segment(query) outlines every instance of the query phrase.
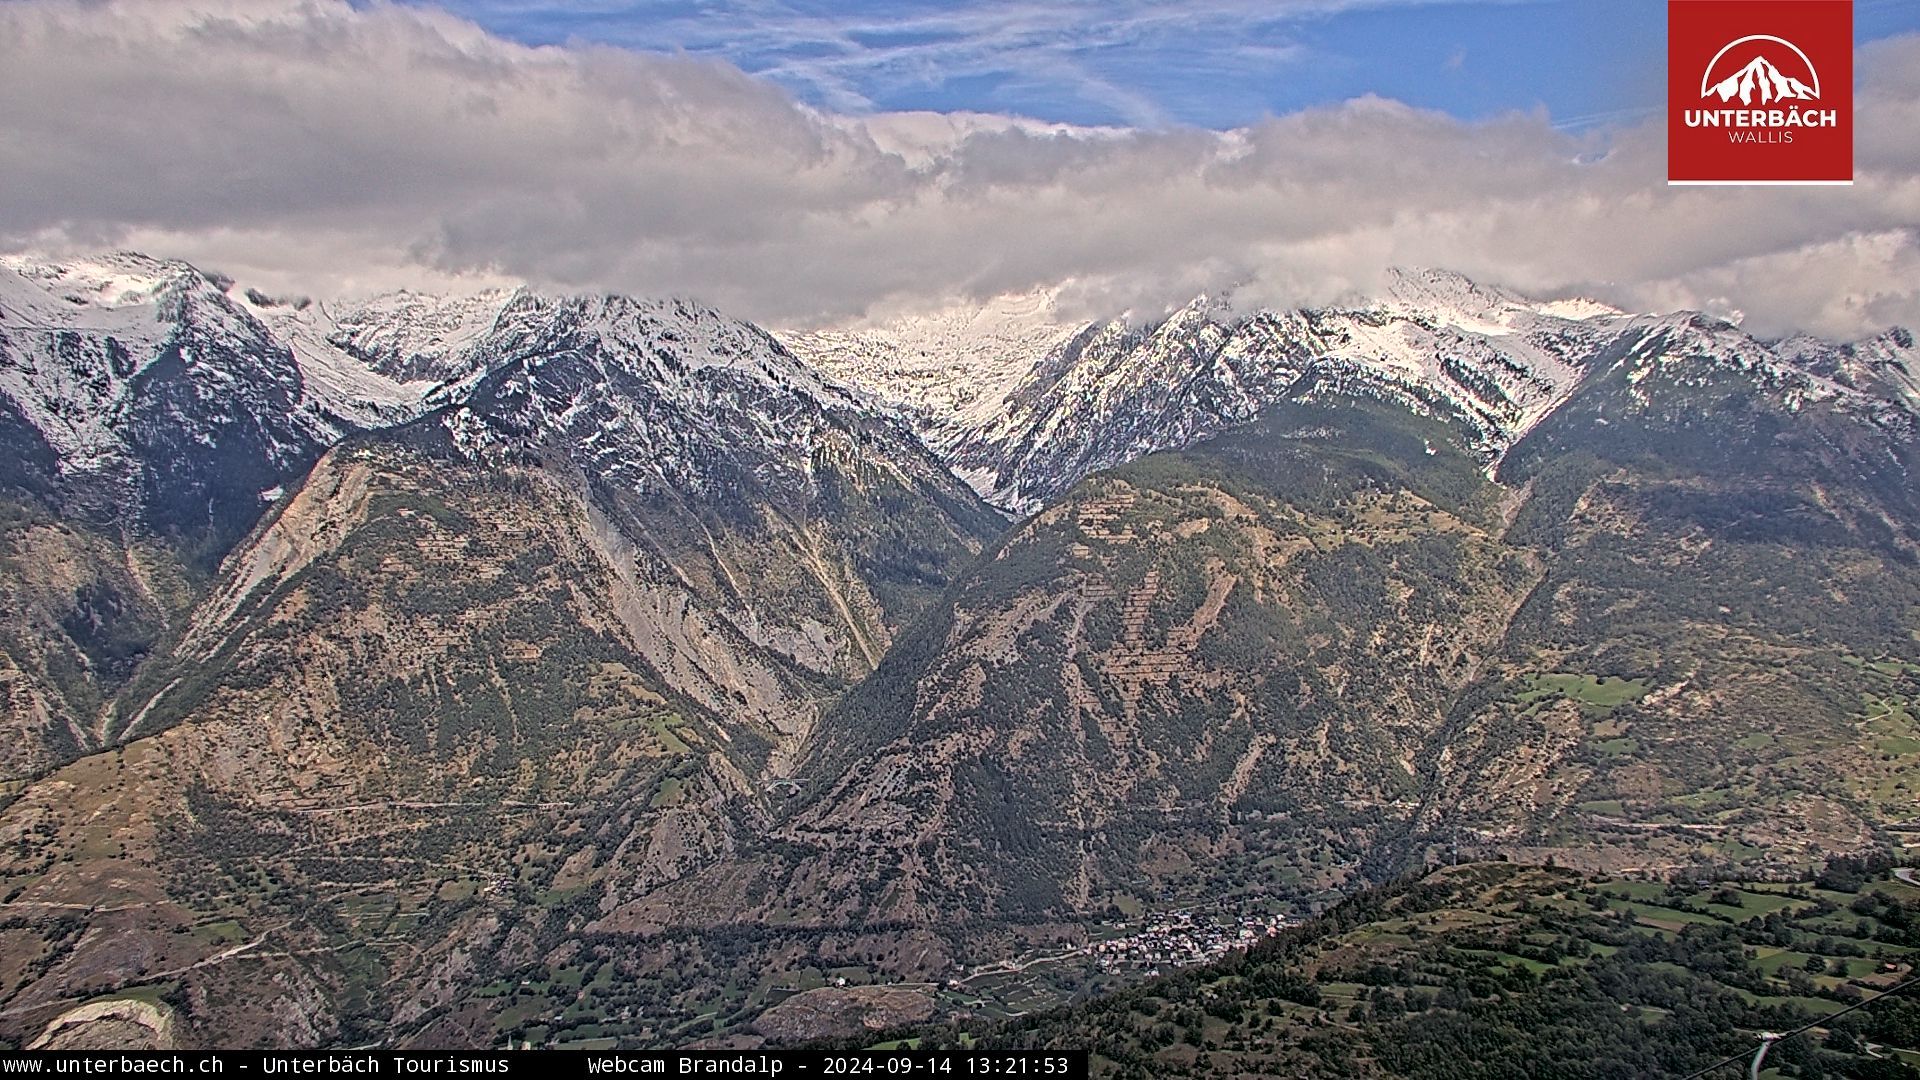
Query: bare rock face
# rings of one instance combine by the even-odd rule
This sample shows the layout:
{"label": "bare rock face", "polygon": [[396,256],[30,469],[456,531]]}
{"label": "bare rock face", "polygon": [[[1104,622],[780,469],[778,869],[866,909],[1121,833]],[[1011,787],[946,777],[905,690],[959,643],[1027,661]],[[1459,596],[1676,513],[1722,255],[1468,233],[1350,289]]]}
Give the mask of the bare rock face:
{"label": "bare rock face", "polygon": [[823,987],[803,992],[765,1011],[754,1023],[754,1029],[774,1040],[789,1041],[851,1035],[884,1030],[929,1019],[934,1012],[934,1000],[925,989],[897,986],[866,986],[862,987]]}
{"label": "bare rock face", "polygon": [[116,999],[86,1004],[61,1014],[48,1024],[41,1036],[28,1046],[28,1050],[95,1050],[156,1051],[177,1049],[175,1012],[166,1005],[131,999]]}

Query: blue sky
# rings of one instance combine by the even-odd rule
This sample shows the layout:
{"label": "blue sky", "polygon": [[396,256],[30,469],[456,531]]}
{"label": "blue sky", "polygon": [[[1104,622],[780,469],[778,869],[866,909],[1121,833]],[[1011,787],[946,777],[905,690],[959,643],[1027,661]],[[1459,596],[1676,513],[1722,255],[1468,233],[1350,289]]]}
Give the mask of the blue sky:
{"label": "blue sky", "polygon": [[[437,4],[506,37],[534,45],[587,41],[644,50],[720,57],[780,83],[810,103],[846,112],[910,109],[1006,113],[1080,124],[1239,126],[1263,116],[1373,93],[1469,118],[1544,107],[1560,125],[1577,127],[1638,119],[1655,111],[1663,91],[1665,0],[1119,0],[1097,3],[1019,0],[966,3],[884,0],[447,0]],[[1920,31],[1920,0],[1858,0],[1855,29],[1861,41]]]}

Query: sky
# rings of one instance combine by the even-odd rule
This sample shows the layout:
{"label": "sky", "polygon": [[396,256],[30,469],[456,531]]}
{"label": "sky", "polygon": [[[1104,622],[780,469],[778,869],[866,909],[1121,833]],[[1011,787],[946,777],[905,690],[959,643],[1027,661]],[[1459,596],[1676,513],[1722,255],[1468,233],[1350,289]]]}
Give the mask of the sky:
{"label": "sky", "polygon": [[1662,2],[1418,2],[1414,0],[1121,0],[1097,4],[1012,0],[962,5],[680,0],[671,3],[336,0],[0,0],[0,250],[63,253],[125,247],[188,260],[271,290],[329,296],[398,287],[446,290],[525,281],[545,288],[689,296],[774,327],[831,324],[1052,286],[1081,314],[1150,313],[1221,288],[1248,304],[1315,305],[1366,296],[1392,266],[1440,266],[1540,296],[1587,295],[1638,311],[1698,308],[1741,319],[1758,332],[1857,336],[1920,320],[1920,17],[1916,0],[1858,0],[1858,184],[1847,189],[1673,189],[1664,184]]}
{"label": "sky", "polygon": [[[1084,125],[1239,127],[1275,115],[1374,94],[1471,120],[1506,111],[1545,109],[1563,126],[1584,126],[1649,116],[1663,105],[1666,0],[1112,0],[1078,3],[1014,0],[974,3],[885,0],[673,0],[558,2],[539,0],[455,0],[443,6],[505,37],[531,44],[599,43],[657,52],[717,57],[783,85],[803,101],[846,112],[918,110],[1000,113]],[[1920,1],[1862,0],[1856,6],[1856,35],[1864,43],[1920,29]]]}

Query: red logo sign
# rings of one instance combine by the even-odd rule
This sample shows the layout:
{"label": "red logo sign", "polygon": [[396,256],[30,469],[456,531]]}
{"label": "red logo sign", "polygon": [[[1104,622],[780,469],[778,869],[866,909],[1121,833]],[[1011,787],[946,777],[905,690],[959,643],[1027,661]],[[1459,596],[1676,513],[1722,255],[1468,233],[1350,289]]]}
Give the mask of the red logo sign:
{"label": "red logo sign", "polygon": [[1851,0],[1669,0],[1669,182],[1676,184],[1850,184],[1853,178],[1853,6]]}

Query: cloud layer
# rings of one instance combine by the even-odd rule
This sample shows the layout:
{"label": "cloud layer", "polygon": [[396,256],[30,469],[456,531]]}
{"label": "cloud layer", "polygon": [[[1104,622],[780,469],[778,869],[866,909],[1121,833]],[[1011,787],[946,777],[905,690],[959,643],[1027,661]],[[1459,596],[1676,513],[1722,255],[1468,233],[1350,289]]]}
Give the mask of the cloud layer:
{"label": "cloud layer", "polygon": [[1920,90],[1920,37],[1881,42],[1860,54],[1859,183],[1851,189],[1667,189],[1662,134],[1656,125],[1567,134],[1541,114],[1471,124],[1377,98],[1286,116],[1227,133],[1179,129],[1077,131],[994,117],[824,114],[723,62],[592,47],[525,48],[433,11],[322,0],[19,0],[0,8],[0,248],[130,247],[191,259],[281,289],[321,293],[509,278],[560,287],[695,296],[774,325],[846,319],[867,311],[1063,283],[1088,307],[1151,309],[1224,285],[1271,304],[1322,303],[1372,289],[1387,265],[1441,266],[1538,294],[1584,293],[1634,308],[1700,307],[1743,314],[1755,329],[1849,336],[1920,319]]}

